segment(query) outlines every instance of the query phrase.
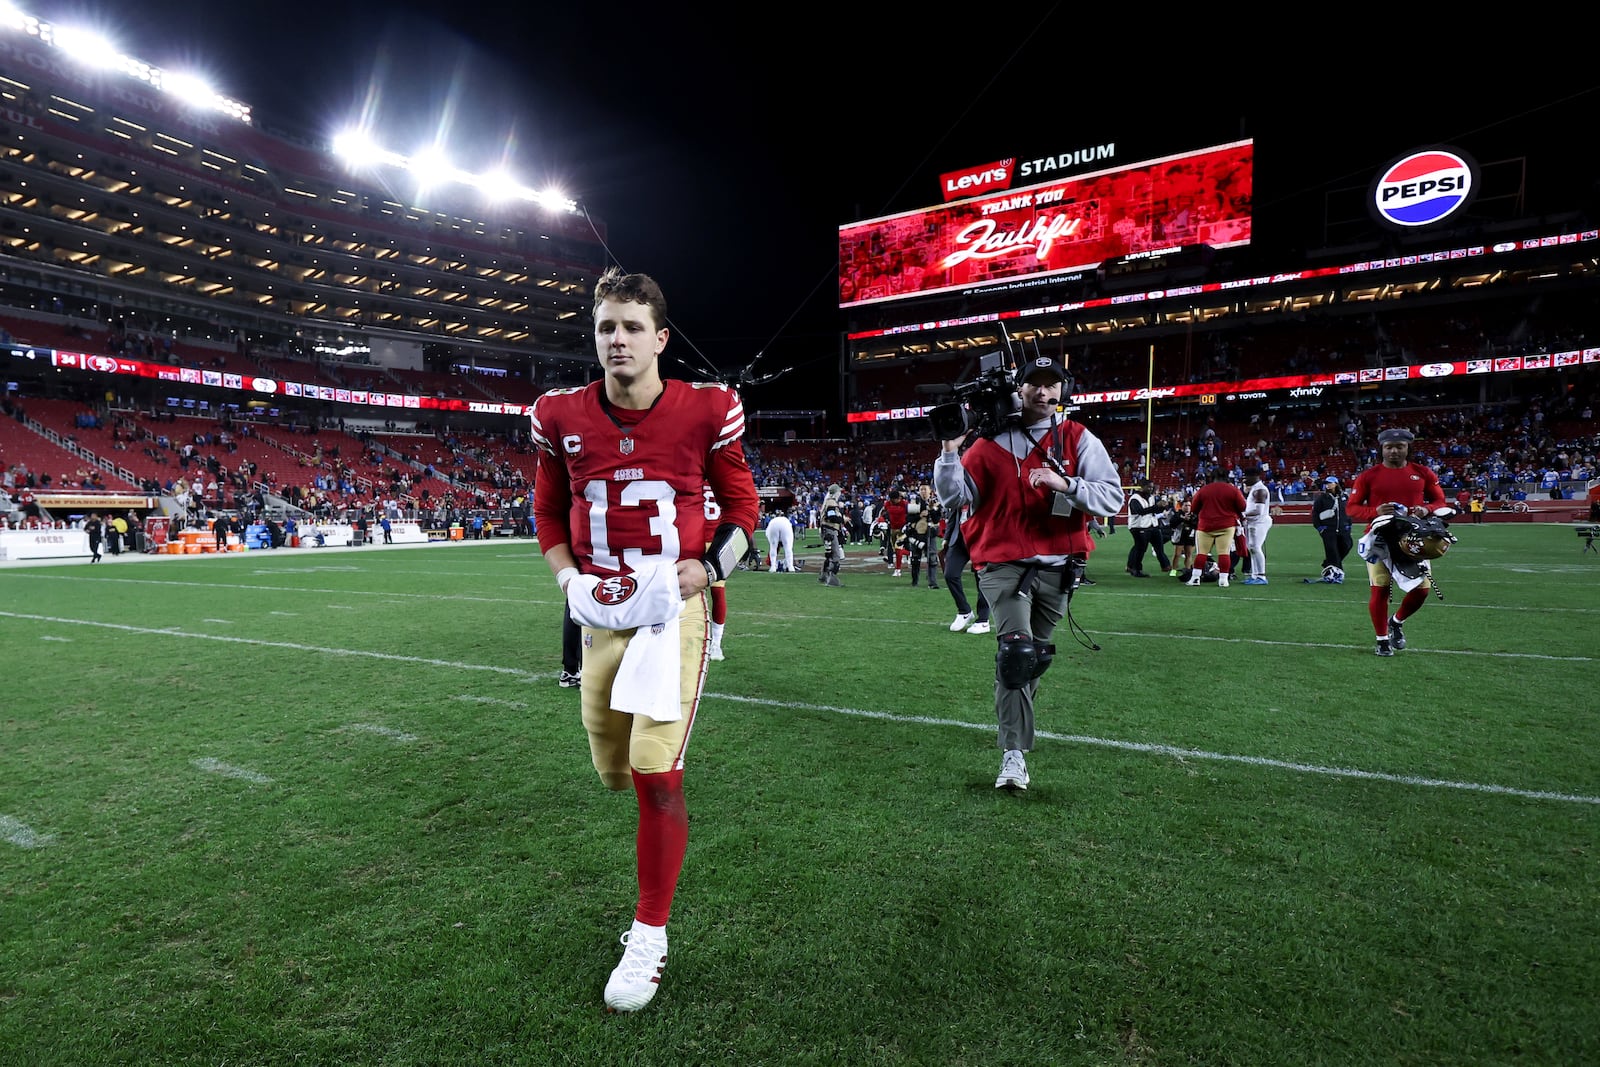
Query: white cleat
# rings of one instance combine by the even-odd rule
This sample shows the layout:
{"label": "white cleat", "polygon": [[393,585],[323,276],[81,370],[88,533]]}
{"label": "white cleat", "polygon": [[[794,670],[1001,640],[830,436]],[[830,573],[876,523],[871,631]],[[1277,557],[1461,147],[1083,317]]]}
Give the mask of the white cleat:
{"label": "white cleat", "polygon": [[974,617],[974,612],[958,613],[949,628],[951,632],[960,632],[970,626]]}
{"label": "white cleat", "polygon": [[664,933],[651,938],[636,926],[621,936],[621,941],[626,947],[622,959],[611,974],[604,990],[604,999],[607,1009],[614,1012],[633,1012],[645,1007],[653,998],[658,988],[667,957],[668,943]]}

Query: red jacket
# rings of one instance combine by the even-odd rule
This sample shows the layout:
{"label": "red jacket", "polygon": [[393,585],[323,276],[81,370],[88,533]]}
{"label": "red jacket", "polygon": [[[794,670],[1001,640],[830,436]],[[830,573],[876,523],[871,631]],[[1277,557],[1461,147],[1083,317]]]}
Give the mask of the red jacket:
{"label": "red jacket", "polygon": [[[1006,449],[986,438],[980,438],[963,454],[962,464],[977,482],[986,487],[984,504],[961,523],[961,536],[969,548],[971,560],[980,569],[987,564],[1023,561],[1038,557],[1076,555],[1086,557],[1094,548],[1085,512],[1075,509],[1066,518],[1050,514],[1050,489],[1028,484],[1031,471],[1044,465],[1039,449],[1019,461]],[[1060,425],[1062,464],[1069,478],[1078,474],[1078,444],[1085,429],[1081,424],[1069,421]]]}

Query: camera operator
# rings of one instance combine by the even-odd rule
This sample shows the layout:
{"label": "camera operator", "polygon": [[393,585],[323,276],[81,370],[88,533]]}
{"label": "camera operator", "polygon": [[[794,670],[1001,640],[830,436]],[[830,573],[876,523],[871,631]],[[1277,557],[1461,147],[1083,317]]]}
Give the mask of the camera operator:
{"label": "camera operator", "polygon": [[844,549],[849,519],[842,500],[842,490],[838,484],[832,484],[824,499],[819,519],[824,549],[824,556],[818,581],[824,584],[837,587],[841,585],[838,574],[845,556]]}
{"label": "camera operator", "polygon": [[947,514],[967,513],[960,529],[978,573],[979,590],[990,604],[994,629],[999,635],[994,687],[999,747],[1003,754],[996,788],[1025,790],[1030,782],[1025,757],[1034,742],[1034,701],[1039,679],[1053,659],[1052,633],[1065,614],[1093,543],[1088,528],[1090,516],[1113,516],[1125,503],[1119,475],[1102,442],[1082,424],[1056,414],[1068,376],[1057,359],[1042,355],[1025,361],[1013,382],[1019,410],[1000,426],[978,425],[979,437],[962,453],[968,435],[945,439],[934,467],[934,486]]}
{"label": "camera operator", "polygon": [[907,520],[904,530],[904,538],[909,554],[911,586],[918,587],[921,563],[926,557],[927,565],[928,588],[938,589],[937,575],[939,550],[939,527],[943,517],[943,511],[936,499],[932,497],[930,485],[922,484],[907,499]]}

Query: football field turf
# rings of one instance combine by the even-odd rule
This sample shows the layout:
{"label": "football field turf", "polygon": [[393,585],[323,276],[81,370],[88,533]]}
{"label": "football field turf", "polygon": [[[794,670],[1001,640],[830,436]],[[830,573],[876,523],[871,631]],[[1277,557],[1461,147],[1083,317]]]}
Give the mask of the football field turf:
{"label": "football field turf", "polygon": [[1600,1062],[1600,559],[1564,525],[1455,525],[1461,542],[1435,567],[1442,591],[1407,626],[1408,649],[1387,660],[1373,656],[1364,568],[1352,553],[1344,586],[1301,583],[1319,572],[1320,543],[1306,526],[1277,526],[1268,540],[1270,585],[1221,589],[1125,575],[1126,530],[1102,540],[1071,609],[1084,641],[1062,626],[1040,694],[1029,791],[997,792],[992,700],[994,638],[950,632],[951,596],[889,576],[870,549],[853,549],[839,589],[818,584],[814,541],[801,574],[738,573],[728,582],[727,660],[712,664],[688,756],[689,845],[660,995],[637,1016],[607,1016],[599,999],[634,904],[634,798],[602,790],[590,766],[575,691],[558,688],[561,598],[532,540],[0,567],[0,1064],[1578,1064]]}

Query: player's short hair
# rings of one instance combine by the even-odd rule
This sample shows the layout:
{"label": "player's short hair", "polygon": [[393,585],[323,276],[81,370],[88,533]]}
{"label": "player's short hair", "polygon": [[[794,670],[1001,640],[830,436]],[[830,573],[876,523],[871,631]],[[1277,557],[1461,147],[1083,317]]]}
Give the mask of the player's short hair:
{"label": "player's short hair", "polygon": [[640,273],[625,274],[620,267],[613,265],[605,270],[596,282],[594,290],[593,314],[597,319],[602,302],[609,299],[627,303],[642,303],[650,309],[655,326],[658,330],[666,326],[668,319],[666,299],[659,284],[648,275]]}

